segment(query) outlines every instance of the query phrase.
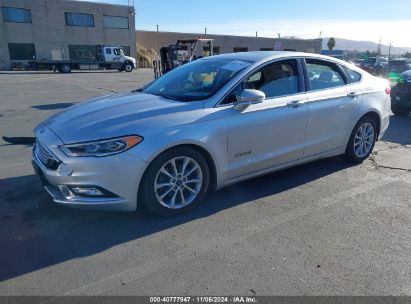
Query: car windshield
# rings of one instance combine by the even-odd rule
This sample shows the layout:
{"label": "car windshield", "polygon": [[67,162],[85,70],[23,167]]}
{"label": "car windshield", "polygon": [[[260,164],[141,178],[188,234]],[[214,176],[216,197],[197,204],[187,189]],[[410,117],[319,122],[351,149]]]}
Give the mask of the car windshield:
{"label": "car windshield", "polygon": [[143,89],[143,93],[156,95],[175,100],[188,102],[207,99],[213,95],[238,73],[242,70],[251,65],[251,63],[246,61],[223,58],[209,58],[198,60],[184,65],[169,72]]}

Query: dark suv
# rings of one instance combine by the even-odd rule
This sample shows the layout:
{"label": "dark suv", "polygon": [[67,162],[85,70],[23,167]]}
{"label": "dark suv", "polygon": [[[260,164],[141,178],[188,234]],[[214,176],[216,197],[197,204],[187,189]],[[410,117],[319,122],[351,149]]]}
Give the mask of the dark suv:
{"label": "dark suv", "polygon": [[400,74],[399,79],[396,85],[392,88],[391,95],[392,110],[395,115],[404,116],[408,115],[411,110],[411,69]]}

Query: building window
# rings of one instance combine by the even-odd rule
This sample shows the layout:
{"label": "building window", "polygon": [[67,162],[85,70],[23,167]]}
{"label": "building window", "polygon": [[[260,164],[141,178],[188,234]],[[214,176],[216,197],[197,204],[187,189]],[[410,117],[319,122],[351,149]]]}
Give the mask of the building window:
{"label": "building window", "polygon": [[127,29],[129,28],[129,22],[128,17],[112,16],[104,16],[103,22],[105,28]]}
{"label": "building window", "polygon": [[8,45],[10,57],[11,60],[32,60],[36,59],[35,45],[31,43],[9,43]]}
{"label": "building window", "polygon": [[248,52],[248,47],[234,47],[233,50],[235,53],[238,52]]}
{"label": "building window", "polygon": [[91,27],[94,27],[94,16],[90,14],[76,13],[72,13],[66,12],[65,15],[66,25],[71,26]]}
{"label": "building window", "polygon": [[[220,47],[218,46],[213,46],[213,54],[216,55],[220,54]],[[210,48],[209,46],[203,46],[203,53],[207,55],[205,56],[209,56],[209,52]]]}
{"label": "building window", "polygon": [[82,61],[96,61],[97,59],[97,46],[95,45],[69,45],[69,55],[71,60]]}
{"label": "building window", "polygon": [[260,51],[273,51],[273,48],[260,48]]}
{"label": "building window", "polygon": [[32,23],[30,10],[21,8],[6,7],[2,6],[1,9],[3,17],[4,22],[8,22],[27,23]]}
{"label": "building window", "polygon": [[131,53],[130,48],[129,46],[122,46],[122,50],[123,48],[124,55],[129,56],[130,56]]}

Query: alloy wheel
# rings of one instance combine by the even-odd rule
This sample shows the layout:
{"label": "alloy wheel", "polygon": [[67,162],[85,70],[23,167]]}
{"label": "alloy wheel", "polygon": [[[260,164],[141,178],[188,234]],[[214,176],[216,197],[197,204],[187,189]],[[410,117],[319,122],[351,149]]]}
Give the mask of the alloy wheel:
{"label": "alloy wheel", "polygon": [[370,123],[366,122],[359,127],[355,135],[354,142],[354,151],[356,156],[360,158],[362,158],[369,154],[373,146],[375,139],[375,131],[374,126]]}
{"label": "alloy wheel", "polygon": [[154,183],[154,189],[156,197],[159,203],[165,207],[171,209],[181,209],[191,204],[196,199],[200,192],[203,182],[203,174],[200,165],[193,159],[189,157],[183,156],[173,158],[165,163],[160,169],[157,174]]}

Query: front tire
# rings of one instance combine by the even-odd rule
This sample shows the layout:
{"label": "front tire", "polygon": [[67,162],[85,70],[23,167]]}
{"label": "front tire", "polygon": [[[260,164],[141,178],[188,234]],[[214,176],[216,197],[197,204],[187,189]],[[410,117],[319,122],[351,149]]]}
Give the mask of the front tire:
{"label": "front tire", "polygon": [[128,72],[132,72],[134,68],[133,64],[128,62],[129,63],[126,63],[124,67],[124,71]]}
{"label": "front tire", "polygon": [[393,113],[397,116],[407,116],[409,113],[411,109],[407,107],[399,107],[395,105],[392,105],[391,108]]}
{"label": "front tire", "polygon": [[375,120],[369,116],[365,116],[357,123],[353,130],[348,143],[346,149],[345,155],[348,160],[355,163],[361,163],[369,157],[374,149],[375,143],[377,139],[378,133]]}
{"label": "front tire", "polygon": [[140,184],[139,198],[149,210],[158,215],[163,216],[172,216],[187,211],[202,201],[209,187],[210,177],[209,168],[206,160],[202,154],[193,148],[187,147],[179,147],[160,154],[156,159],[154,159],[147,169]]}

